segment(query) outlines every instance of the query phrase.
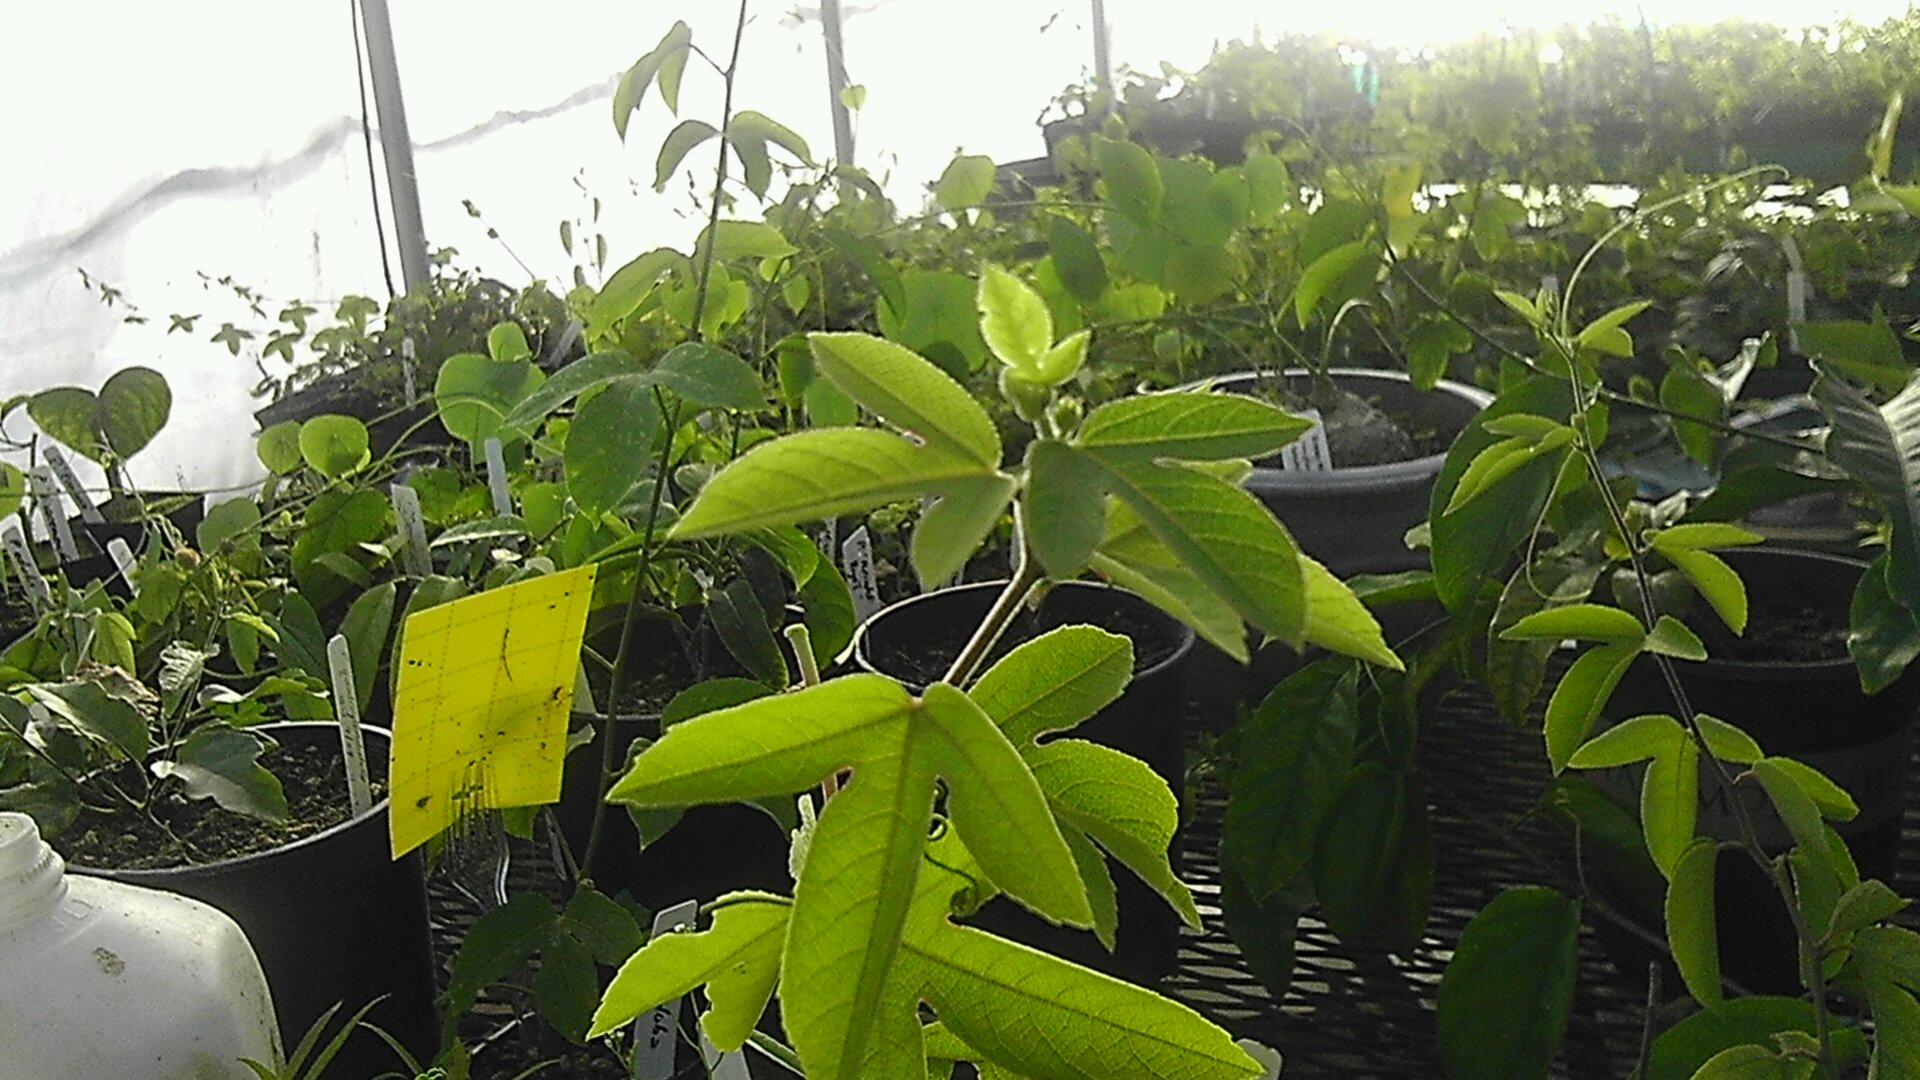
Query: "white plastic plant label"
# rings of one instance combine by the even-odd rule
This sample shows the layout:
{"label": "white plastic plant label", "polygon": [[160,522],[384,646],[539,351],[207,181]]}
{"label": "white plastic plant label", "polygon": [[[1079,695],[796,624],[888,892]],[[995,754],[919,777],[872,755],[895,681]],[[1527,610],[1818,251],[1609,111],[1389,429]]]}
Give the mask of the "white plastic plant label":
{"label": "white plastic plant label", "polygon": [[51,472],[46,466],[40,465],[31,470],[28,475],[30,491],[41,516],[48,535],[54,542],[56,550],[63,561],[73,561],[79,558],[77,546],[65,514],[64,503],[55,487]]}
{"label": "white plastic plant label", "polygon": [[83,521],[89,524],[103,524],[105,519],[88,494],[68,461],[58,448],[48,447],[45,452],[45,459],[68,496],[73,500]]}
{"label": "white plastic plant label", "polygon": [[431,554],[426,533],[422,508],[417,492],[404,483],[396,483],[390,486],[390,495],[405,543],[405,560],[409,573],[419,577],[432,575]]}
{"label": "white plastic plant label", "polygon": [[345,636],[337,634],[328,641],[327,654],[335,716],[338,721],[352,814],[356,817],[369,811],[372,806],[371,788],[349,646]]}
{"label": "white plastic plant label", "polygon": [[834,559],[838,545],[838,519],[828,518],[814,538],[817,546],[823,558]]}
{"label": "white plastic plant label", "polygon": [[1331,471],[1334,467],[1325,427],[1321,415],[1317,410],[1307,409],[1296,414],[1312,421],[1312,426],[1295,441],[1281,448],[1279,455],[1280,468],[1284,471]]}
{"label": "white plastic plant label", "polygon": [[0,535],[0,542],[25,583],[32,603],[38,608],[44,608],[51,603],[50,587],[35,562],[29,545],[19,528],[9,521]]}
{"label": "white plastic plant label", "polygon": [[841,546],[840,557],[841,567],[851,593],[857,621],[863,623],[882,607],[875,569],[872,542],[867,526],[863,525],[854,530]]}
{"label": "white plastic plant label", "polygon": [[135,558],[126,540],[115,535],[108,540],[106,547],[119,575],[125,583],[130,591],[137,595],[138,587],[132,574],[135,566]]}
{"label": "white plastic plant label", "polygon": [[510,516],[513,511],[501,440],[496,437],[485,440],[484,451],[488,482],[495,514],[499,516]]}
{"label": "white plastic plant label", "polygon": [[409,336],[401,341],[401,363],[403,379],[404,399],[407,404],[412,404],[416,397],[416,378],[415,374],[417,351],[414,340]]}

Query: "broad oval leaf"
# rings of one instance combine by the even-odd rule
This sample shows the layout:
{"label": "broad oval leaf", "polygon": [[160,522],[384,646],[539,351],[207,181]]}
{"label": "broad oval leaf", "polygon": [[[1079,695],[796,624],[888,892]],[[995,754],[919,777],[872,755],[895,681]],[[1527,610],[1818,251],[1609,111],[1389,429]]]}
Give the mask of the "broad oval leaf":
{"label": "broad oval leaf", "polygon": [[1079,445],[1114,455],[1204,460],[1263,457],[1286,445],[1311,428],[1313,422],[1247,396],[1221,393],[1170,392],[1133,396],[1097,407],[1084,422],[1076,440]]}
{"label": "broad oval leaf", "polygon": [[1240,731],[1239,766],[1233,773],[1224,822],[1221,856],[1238,874],[1256,901],[1274,894],[1308,864],[1323,815],[1352,765],[1359,718],[1356,694],[1358,667],[1346,661],[1325,660],[1306,666],[1276,686]]}
{"label": "broad oval leaf", "polygon": [[993,191],[995,168],[993,160],[985,155],[972,155],[960,154],[950,162],[934,185],[933,193],[936,201],[942,209],[953,212],[981,205]]}
{"label": "broad oval leaf", "polygon": [[628,376],[611,382],[580,406],[572,420],[562,456],[568,492],[582,512],[597,515],[618,506],[623,496],[645,475],[650,454],[659,435],[659,411],[651,388],[639,378]]}
{"label": "broad oval leaf", "polygon": [[1035,290],[999,266],[988,264],[982,269],[975,300],[979,313],[981,334],[994,354],[1004,365],[1024,373],[1031,370],[1039,359],[1054,343],[1053,319],[1045,301]]}
{"label": "broad oval leaf", "polygon": [[1920,373],[1910,373],[1904,387],[1883,406],[1876,406],[1871,399],[1821,368],[1811,392],[1833,423],[1826,445],[1827,456],[1876,497],[1890,527],[1888,583],[1892,596],[1904,598],[1910,610],[1920,606],[1920,556]]}
{"label": "broad oval leaf", "polygon": [[936,682],[922,696],[920,713],[942,737],[931,759],[935,771],[949,780],[948,813],[964,844],[995,884],[1029,909],[1055,923],[1090,928],[1094,915],[1075,863],[1039,785],[1008,738],[981,707],[952,686]]}
{"label": "broad oval leaf", "polygon": [[1349,299],[1359,283],[1371,283],[1380,265],[1380,255],[1371,242],[1361,240],[1341,245],[1316,258],[1303,272],[1294,292],[1294,307],[1297,320],[1303,327],[1310,321],[1324,299],[1342,301]]}
{"label": "broad oval leaf", "polygon": [[1082,833],[1111,853],[1172,905],[1189,925],[1197,928],[1202,924],[1190,890],[1170,866],[1169,851],[1179,825],[1179,805],[1166,781],[1143,761],[1109,747],[1074,739],[1057,739],[1042,745],[1021,748],[1053,810],[1063,822],[1063,832]]}
{"label": "broad oval leaf", "polygon": [[905,948],[924,972],[927,995],[944,1023],[968,1046],[1012,1075],[1083,1080],[1255,1080],[1266,1071],[1235,1044],[1229,1034],[1174,1000],[971,928],[953,927],[950,932],[908,939]]}
{"label": "broad oval leaf", "polygon": [[931,447],[917,447],[897,435],[868,429],[832,428],[798,433],[756,446],[713,477],[676,524],[671,535],[684,539],[809,521],[868,510],[888,502],[944,492],[953,484],[987,479],[996,475],[991,466]]}
{"label": "broad oval leaf", "polygon": [[287,821],[289,808],[280,780],[257,762],[263,747],[258,736],[218,722],[197,727],[177,748],[173,756],[156,761],[151,765],[156,776],[175,778],[191,798],[210,798],[227,811],[274,823]]}
{"label": "broad oval leaf", "polygon": [[1662,552],[1687,579],[1727,626],[1737,634],[1743,633],[1748,619],[1748,600],[1743,582],[1724,560],[1706,551],[1677,548]]}
{"label": "broad oval leaf", "polygon": [[1254,497],[1238,487],[1194,469],[1160,466],[1092,449],[1086,452],[1107,472],[1109,489],[1145,522],[1147,529],[1207,588],[1259,629],[1296,646],[1304,639],[1306,623],[1305,583],[1297,548],[1284,529]]}
{"label": "broad oval leaf", "polygon": [[1451,1080],[1526,1080],[1547,1075],[1570,1016],[1577,969],[1578,903],[1550,889],[1526,886],[1501,893],[1470,921],[1441,980],[1436,1005],[1442,1059]]}
{"label": "broad oval leaf", "polygon": [[440,418],[449,433],[477,448],[493,437],[506,437],[503,419],[545,381],[545,375],[529,361],[498,362],[485,355],[468,353],[447,358],[436,378],[434,394]]}
{"label": "broad oval leaf", "polygon": [[1696,1001],[1710,1009],[1723,1004],[1715,907],[1715,875],[1719,846],[1713,840],[1701,839],[1690,844],[1675,863],[1664,906],[1667,939],[1685,985]]}
{"label": "broad oval leaf", "polygon": [[1308,643],[1397,671],[1405,669],[1402,661],[1386,643],[1382,629],[1372,613],[1351,589],[1322,565],[1303,553],[1299,557],[1306,589],[1307,615],[1304,639]]}
{"label": "broad oval leaf", "polygon": [[1072,580],[1084,570],[1102,536],[1106,517],[1102,471],[1091,458],[1059,440],[1039,439],[1029,445],[1027,489],[1023,504],[1027,543],[1050,578]]}
{"label": "broad oval leaf", "polygon": [[1682,855],[1695,838],[1699,807],[1699,767],[1698,748],[1689,738],[1675,741],[1652,759],[1643,778],[1640,803],[1642,826],[1649,855],[1663,874],[1671,878]]}
{"label": "broad oval leaf", "polygon": [[97,396],[91,391],[77,387],[56,387],[38,392],[28,399],[25,407],[28,415],[45,434],[82,456],[99,463],[108,449],[102,442],[97,426],[99,412]]}
{"label": "broad oval leaf", "polygon": [[687,342],[670,349],[647,374],[647,379],[664,387],[695,406],[750,410],[762,409],[766,404],[766,390],[759,376],[751,366],[734,354],[703,343]]}
{"label": "broad oval leaf", "polygon": [[1633,717],[1609,728],[1580,747],[1568,760],[1568,767],[1587,769],[1618,767],[1649,759],[1668,751],[1688,735],[1675,718],[1662,714],[1648,714]]}
{"label": "broad oval leaf", "polygon": [[663,141],[656,159],[655,192],[662,192],[686,155],[703,143],[719,134],[718,130],[708,123],[693,119],[688,119],[680,122]]}
{"label": "broad oval leaf", "polygon": [[851,333],[818,333],[807,336],[817,369],[850,397],[886,422],[921,437],[931,447],[943,447],[990,466],[999,465],[1002,444],[991,419],[967,391],[944,371],[904,346],[870,335]]}
{"label": "broad oval leaf", "polygon": [[300,468],[304,460],[300,445],[301,422],[289,420],[275,424],[259,433],[256,448],[256,456],[271,473],[284,476]]}
{"label": "broad oval leaf", "polygon": [[301,456],[308,466],[329,479],[342,479],[365,466],[370,459],[369,434],[365,424],[354,417],[330,414],[314,417],[299,425],[298,442]]}
{"label": "broad oval leaf", "polygon": [[641,374],[642,367],[638,360],[623,350],[616,349],[592,353],[562,367],[531,393],[517,403],[507,415],[505,425],[531,435],[536,427],[558,408],[578,396],[619,378]]}
{"label": "broad oval leaf", "polygon": [[1566,767],[1574,751],[1582,744],[1627,668],[1639,653],[1637,644],[1616,643],[1599,646],[1588,650],[1575,660],[1554,690],[1545,713],[1544,732],[1550,766],[1556,774]]}
{"label": "broad oval leaf", "polygon": [[26,475],[19,469],[10,463],[0,462],[0,518],[10,517],[19,510],[25,501],[28,489]]}
{"label": "broad oval leaf", "polygon": [[850,675],[800,690],[708,713],[673,726],[635,761],[629,772],[610,789],[607,800],[642,807],[676,807],[789,794],[809,788],[837,770],[852,765],[873,741],[904,724],[913,700],[902,686],[879,675]]}
{"label": "broad oval leaf", "polygon": [[1646,652],[1692,661],[1702,661],[1708,658],[1707,649],[1698,636],[1682,622],[1670,615],[1662,614],[1657,617],[1654,628],[1647,634],[1642,646]]}
{"label": "broad oval leaf", "polygon": [[1706,714],[1696,714],[1695,722],[1703,737],[1709,751],[1720,760],[1736,764],[1752,764],[1765,756],[1759,744],[1744,731],[1733,725]]}
{"label": "broad oval leaf", "polygon": [[1555,607],[1528,615],[1500,633],[1501,639],[1513,641],[1558,641],[1568,639],[1639,644],[1646,632],[1638,618],[1618,608],[1590,603],[1578,603]]}
{"label": "broad oval leaf", "polygon": [[[715,902],[709,929],[656,935],[622,965],[607,988],[594,1015],[588,1038],[597,1038],[627,1024],[654,1007],[676,1000],[704,984],[713,1006],[702,1020],[707,1036],[722,1050],[738,1049],[757,1020],[775,984],[791,908],[787,898],[757,893],[736,893]],[[742,1028],[739,1020],[750,1012],[751,1017]]]}
{"label": "broad oval leaf", "polygon": [[962,569],[1005,512],[1018,486],[1013,478],[997,474],[983,479],[953,483],[932,506],[922,513],[911,538],[910,560],[923,589],[937,588]]}
{"label": "broad oval leaf", "polygon": [[1056,214],[1048,217],[1046,224],[1048,242],[1053,264],[1062,284],[1083,304],[1095,304],[1107,290],[1109,279],[1101,253],[1092,236],[1072,220]]}
{"label": "broad oval leaf", "polygon": [[168,421],[173,398],[168,382],[158,371],[138,366],[119,370],[101,386],[97,401],[97,424],[108,446],[122,459],[130,458],[150,443]]}
{"label": "broad oval leaf", "polygon": [[1105,200],[1128,219],[1143,225],[1151,221],[1164,196],[1163,183],[1154,157],[1143,148],[1130,142],[1096,136],[1092,141],[1095,163],[1105,190]]}
{"label": "broad oval leaf", "polygon": [[967,694],[996,721],[1014,744],[1023,747],[1045,734],[1070,730],[1118,698],[1132,677],[1133,651],[1129,639],[1092,626],[1077,625],[1058,628],[1014,648],[979,677]]}
{"label": "broad oval leaf", "polygon": [[1682,524],[1648,532],[1651,548],[1664,554],[1682,550],[1712,550],[1752,545],[1763,542],[1764,537],[1737,526],[1721,522],[1699,522]]}

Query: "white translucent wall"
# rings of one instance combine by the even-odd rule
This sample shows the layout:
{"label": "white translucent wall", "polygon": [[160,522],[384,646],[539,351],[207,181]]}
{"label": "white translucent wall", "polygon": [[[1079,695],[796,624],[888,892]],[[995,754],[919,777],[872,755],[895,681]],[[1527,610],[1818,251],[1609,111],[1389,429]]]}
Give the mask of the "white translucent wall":
{"label": "white translucent wall", "polygon": [[[131,470],[144,486],[242,486],[256,475],[250,442],[258,340],[236,357],[206,339],[226,319],[245,321],[232,297],[205,286],[198,274],[227,275],[265,295],[269,322],[282,302],[301,298],[324,310],[349,292],[387,298],[369,183],[349,1],[170,0],[53,4],[12,0],[0,22],[8,47],[0,78],[6,168],[0,169],[0,396],[62,383],[94,386],[126,364],[154,365],[171,379],[177,398],[172,426]],[[688,243],[698,226],[685,182],[652,192],[654,150],[674,121],[653,93],[621,144],[608,120],[614,80],[678,18],[690,23],[697,45],[724,60],[737,8],[726,0],[610,1],[391,0],[393,25],[429,247],[455,246],[462,262],[517,287],[535,276],[566,282],[574,265],[557,238],[562,218],[587,218],[589,197],[601,198],[610,269],[648,247]],[[876,172],[908,213],[956,150],[1018,160],[1044,152],[1034,121],[1056,94],[1092,66],[1091,0],[844,0],[847,75],[869,93],[857,120],[857,162]],[[1613,15],[1635,21],[1638,4],[1617,0],[1574,8],[1464,0],[1441,6],[1374,0],[1322,6],[1227,0],[1107,0],[1116,65],[1199,67],[1216,41],[1296,29],[1419,43],[1493,28]],[[752,1],[736,106],[763,111],[803,133],[820,159],[833,154],[818,3]],[[1846,12],[1878,19],[1905,7],[1895,0],[1840,5],[1766,0],[1697,0],[1650,5],[1656,19],[1750,17],[1804,23]],[[696,60],[687,70],[681,115],[715,118],[719,81]],[[81,284],[80,269],[121,290],[148,322],[134,325]],[[173,313],[201,316],[192,333],[167,333]],[[463,199],[478,205],[486,223],[468,217]],[[705,169],[711,145],[689,160]],[[31,430],[16,416],[10,434]]]}
{"label": "white translucent wall", "polygon": [[[6,147],[0,175],[0,397],[61,383],[95,386],[123,365],[142,364],[162,369],[176,390],[175,420],[160,441],[133,462],[134,478],[148,487],[229,485],[246,477],[252,363],[204,340],[213,327],[167,335],[168,313],[194,314],[214,306],[195,271],[233,276],[273,297],[325,297],[376,287],[379,267],[358,126],[351,24],[345,4],[262,4],[252,0],[182,0],[174,3],[8,4],[4,18],[7,61],[0,63],[0,143]],[[81,268],[123,291],[150,323],[130,324],[81,284]],[[16,437],[31,429],[18,417],[7,426]]]}

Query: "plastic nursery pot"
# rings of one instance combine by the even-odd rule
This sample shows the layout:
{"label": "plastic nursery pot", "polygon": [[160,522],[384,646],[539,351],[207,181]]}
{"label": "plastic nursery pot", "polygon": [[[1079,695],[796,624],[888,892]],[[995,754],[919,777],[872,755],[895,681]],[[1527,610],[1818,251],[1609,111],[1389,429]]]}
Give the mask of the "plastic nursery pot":
{"label": "plastic nursery pot", "polygon": [[[133,553],[139,554],[152,530],[140,514],[141,503],[128,496],[119,496],[109,500],[100,508],[106,520],[92,524],[75,519],[74,529],[85,531],[104,553],[111,538],[122,539]],[[171,491],[143,493],[140,498],[150,508],[171,507],[162,514],[191,546],[196,544],[195,533],[205,514],[205,497],[197,493]],[[114,564],[109,560],[106,565],[111,569]]]}
{"label": "plastic nursery pot", "polygon": [[[1281,469],[1273,459],[1257,464],[1243,485],[1274,512],[1303,551],[1343,578],[1357,573],[1386,573],[1423,568],[1426,554],[1406,548],[1405,533],[1427,520],[1432,485],[1445,460],[1445,447],[1493,398],[1481,390],[1444,379],[1428,392],[1418,391],[1402,372],[1337,367],[1329,372],[1338,386],[1392,414],[1411,415],[1443,444],[1434,452],[1412,460],[1386,464],[1323,470]],[[1251,394],[1262,376],[1244,372],[1199,383],[1220,392]],[[1303,388],[1310,373],[1297,367],[1284,372],[1290,388]]]}
{"label": "plastic nursery pot", "polygon": [[[423,863],[418,850],[397,861],[389,853],[386,800],[382,799],[368,813],[281,847],[216,863],[151,870],[119,870],[73,865],[74,872],[175,892],[224,910],[247,933],[269,982],[285,1046],[291,1049],[327,1010],[341,1003],[336,1021],[377,997],[387,997],[366,1017],[424,1061],[438,1050],[439,1022]],[[377,1035],[363,1029],[353,1034],[327,1075],[370,1078],[393,1068],[397,1058]],[[282,744],[339,747],[339,727],[326,721],[266,724],[260,728]],[[390,736],[387,730],[364,728],[369,758],[385,759]]]}
{"label": "plastic nursery pot", "polygon": [[[666,833],[644,848],[628,807],[609,804],[603,819],[603,833],[592,873],[596,888],[609,895],[625,891],[650,910],[656,912],[690,899],[706,902],[729,892],[748,889],[785,893],[793,886],[788,871],[789,835],[770,815],[748,804],[722,804],[687,808]],[[658,739],[660,714],[616,716],[576,711],[572,717],[572,728],[592,727],[593,740],[568,754],[563,774],[562,797],[556,811],[563,835],[577,860],[584,857],[596,801],[609,782],[623,774],[632,743],[638,738]],[[609,728],[615,744],[614,775],[603,783],[600,768]]]}
{"label": "plastic nursery pot", "polygon": [[[1863,877],[1893,878],[1899,849],[1912,743],[1912,723],[1920,706],[1920,674],[1911,669],[1893,685],[1872,696],[1864,694],[1843,640],[1851,596],[1867,564],[1856,559],[1786,548],[1759,547],[1720,552],[1746,583],[1751,611],[1745,642],[1777,636],[1779,626],[1826,628],[1825,640],[1802,636],[1790,659],[1713,659],[1673,664],[1693,709],[1736,725],[1753,737],[1767,754],[1791,757],[1819,769],[1852,795],[1860,809],[1854,821],[1830,823],[1846,840]],[[1750,989],[1792,991],[1798,986],[1791,925],[1781,899],[1750,859],[1724,851],[1718,863],[1716,895],[1723,969]],[[1675,705],[1655,663],[1644,655],[1623,677],[1604,714],[1609,723],[1645,713],[1673,713]],[[1702,765],[1699,833],[1721,839],[1737,838],[1729,793],[1720,790]],[[1741,797],[1763,845],[1777,853],[1791,845],[1787,831],[1756,784]],[[1591,778],[1629,806],[1637,806],[1641,766],[1602,771]],[[1698,630],[1715,616],[1705,613],[1690,621]]]}
{"label": "plastic nursery pot", "polygon": [[[1127,590],[1087,582],[1067,582],[1050,589],[1036,612],[1021,612],[1002,641],[1002,651],[1060,625],[1091,624],[1132,639],[1135,651],[1135,674],[1123,696],[1064,736],[1103,744],[1144,760],[1180,798],[1184,788],[1184,711],[1186,664],[1195,640],[1194,632]],[[1174,969],[1179,921],[1168,904],[1123,866],[1112,870],[1118,894],[1119,922],[1116,951],[1109,955],[1091,933],[1050,925],[1002,896],[989,903],[973,920],[976,925],[1092,968],[1138,982],[1151,982]],[[899,602],[876,613],[860,630],[855,643],[855,663],[863,669],[892,677],[918,690],[941,677],[1006,585],[1002,581],[939,590]],[[1170,852],[1176,874],[1181,866],[1178,833]]]}
{"label": "plastic nursery pot", "polygon": [[[347,415],[360,419],[368,425],[370,451],[376,458],[390,451],[405,438],[408,446],[432,446],[448,443],[451,437],[437,417],[432,399],[422,400],[386,416],[392,409],[379,395],[359,384],[360,373],[352,371],[329,375],[255,411],[253,416],[261,431],[285,421],[303,422],[317,416],[331,414]],[[431,378],[422,375],[422,388],[431,388]],[[423,421],[427,421],[409,435],[409,430]]]}

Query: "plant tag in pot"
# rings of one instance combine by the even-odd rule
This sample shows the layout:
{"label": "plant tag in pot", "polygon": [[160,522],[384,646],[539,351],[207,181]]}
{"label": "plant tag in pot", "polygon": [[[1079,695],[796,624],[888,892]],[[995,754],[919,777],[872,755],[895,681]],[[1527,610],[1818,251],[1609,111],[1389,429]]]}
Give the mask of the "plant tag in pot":
{"label": "plant tag in pot", "polygon": [[409,572],[421,578],[432,575],[431,556],[418,494],[411,487],[397,482],[390,489],[392,503],[406,541],[404,550]]}
{"label": "plant tag in pot", "polygon": [[103,524],[105,519],[90,497],[74,472],[70,464],[57,448],[48,447],[46,451],[46,461],[68,496],[73,500],[83,521],[89,524]]}
{"label": "plant tag in pot", "polygon": [[841,546],[841,566],[852,596],[857,622],[864,622],[882,607],[875,571],[872,541],[867,527],[863,525],[855,529]]}
{"label": "plant tag in pot", "polygon": [[328,641],[327,654],[335,714],[339,726],[351,811],[356,818],[370,810],[372,803],[370,779],[361,728],[356,688],[349,645],[345,636],[337,634]]}
{"label": "plant tag in pot", "polygon": [[415,377],[415,369],[417,352],[415,343],[410,336],[401,341],[401,362],[405,402],[410,405],[416,400],[417,392]]}
{"label": "plant tag in pot", "polygon": [[838,543],[838,523],[837,519],[828,518],[824,523],[821,530],[815,537],[816,544],[822,556],[829,559],[833,559]]}
{"label": "plant tag in pot", "polygon": [[484,452],[489,489],[495,514],[499,516],[507,516],[513,513],[511,497],[501,441],[497,438],[488,438],[484,445]]}
{"label": "plant tag in pot", "polygon": [[126,540],[118,536],[113,536],[107,542],[107,551],[115,566],[117,571],[131,593],[138,595],[138,587],[133,578],[133,571],[135,564],[135,558]]}
{"label": "plant tag in pot", "polygon": [[1285,471],[1330,471],[1335,467],[1332,461],[1325,425],[1320,413],[1313,409],[1300,410],[1297,415],[1312,421],[1313,426],[1293,442],[1281,448],[1279,454],[1280,468]]}
{"label": "plant tag in pot", "polygon": [[42,517],[48,536],[52,538],[61,559],[67,562],[78,560],[79,554],[71,529],[66,519],[63,502],[54,486],[51,472],[43,465],[33,469],[28,475],[31,493]]}
{"label": "plant tag in pot", "polygon": [[34,560],[26,540],[17,526],[10,522],[0,538],[4,543],[4,548],[16,566],[21,577],[26,583],[29,595],[36,608],[43,608],[51,603],[51,594],[49,586]]}

